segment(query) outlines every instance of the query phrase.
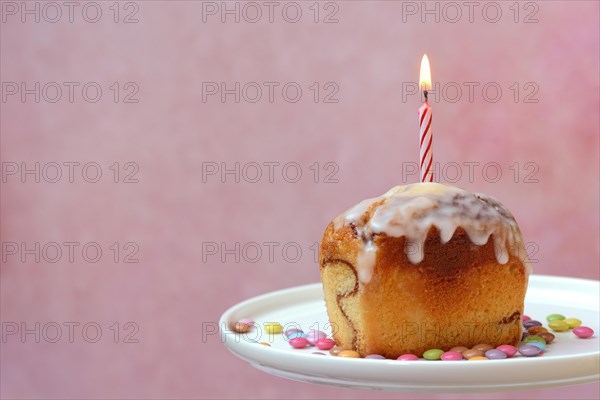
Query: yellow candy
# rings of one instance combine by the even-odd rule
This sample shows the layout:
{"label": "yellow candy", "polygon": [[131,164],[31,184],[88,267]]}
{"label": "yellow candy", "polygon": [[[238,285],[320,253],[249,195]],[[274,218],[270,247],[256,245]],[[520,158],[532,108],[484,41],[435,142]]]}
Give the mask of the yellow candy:
{"label": "yellow candy", "polygon": [[488,358],[483,356],[474,356],[476,357],[471,357],[471,358],[467,360],[469,361],[486,360],[488,360]]}
{"label": "yellow candy", "polygon": [[265,331],[270,334],[274,334],[281,333],[283,328],[282,325],[276,322],[268,322],[264,324]]}
{"label": "yellow candy", "polygon": [[360,358],[360,354],[354,351],[350,350],[344,350],[346,351],[341,351],[338,355],[338,357],[353,358]]}
{"label": "yellow candy", "polygon": [[563,320],[556,320],[548,323],[549,326],[553,331],[557,332],[561,332],[568,331],[569,329],[569,325]]}
{"label": "yellow candy", "polygon": [[272,346],[268,343],[264,342],[259,342],[257,343],[265,346],[271,347]]}
{"label": "yellow candy", "polygon": [[583,322],[578,319],[574,318],[568,318],[562,321],[568,324],[569,329],[572,329],[580,326],[582,323]]}

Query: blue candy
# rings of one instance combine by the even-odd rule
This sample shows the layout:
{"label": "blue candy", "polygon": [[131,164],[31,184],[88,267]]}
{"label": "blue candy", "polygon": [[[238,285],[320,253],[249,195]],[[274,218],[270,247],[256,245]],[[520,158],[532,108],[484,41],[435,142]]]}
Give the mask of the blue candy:
{"label": "blue candy", "polygon": [[532,341],[527,343],[528,345],[532,345],[539,348],[541,353],[542,352],[545,351],[547,347],[545,343],[534,341]]}
{"label": "blue candy", "polygon": [[293,332],[287,336],[289,340],[300,337],[307,339],[307,335],[305,333],[301,332]]}

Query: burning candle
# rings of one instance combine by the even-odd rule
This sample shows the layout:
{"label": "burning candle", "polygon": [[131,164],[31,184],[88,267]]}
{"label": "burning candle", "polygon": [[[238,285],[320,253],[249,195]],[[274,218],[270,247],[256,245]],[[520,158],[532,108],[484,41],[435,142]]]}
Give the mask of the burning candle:
{"label": "burning candle", "polygon": [[429,60],[425,53],[421,61],[419,85],[423,93],[424,99],[424,103],[419,110],[419,121],[420,133],[419,137],[420,145],[420,176],[421,182],[433,182],[432,161],[432,131],[431,127],[432,119],[432,110],[428,103],[428,92],[431,88],[431,76]]}

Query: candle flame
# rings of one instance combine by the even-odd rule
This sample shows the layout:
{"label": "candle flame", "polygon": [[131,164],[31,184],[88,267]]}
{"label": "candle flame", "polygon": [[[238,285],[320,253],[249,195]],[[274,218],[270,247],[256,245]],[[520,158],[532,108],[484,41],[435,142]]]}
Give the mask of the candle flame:
{"label": "candle flame", "polygon": [[420,75],[419,86],[422,91],[426,91],[431,90],[432,86],[431,75],[430,65],[429,60],[426,54],[424,54],[421,62],[420,71]]}

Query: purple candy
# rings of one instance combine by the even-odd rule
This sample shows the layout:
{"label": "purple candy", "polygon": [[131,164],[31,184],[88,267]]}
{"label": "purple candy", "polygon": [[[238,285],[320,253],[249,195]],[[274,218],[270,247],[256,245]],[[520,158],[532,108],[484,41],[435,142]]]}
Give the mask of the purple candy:
{"label": "purple candy", "polygon": [[527,330],[532,327],[537,326],[542,326],[542,323],[536,320],[530,320],[523,323],[523,327]]}
{"label": "purple candy", "polygon": [[309,330],[307,333],[307,339],[310,344],[313,345],[320,340],[325,339],[327,336],[325,332],[318,330]]}
{"label": "purple candy", "polygon": [[518,348],[519,353],[526,357],[537,356],[539,355],[540,351],[540,350],[537,346],[527,344],[522,346]]}
{"label": "purple candy", "polygon": [[364,358],[371,359],[385,359],[385,357],[381,355],[377,354],[372,354],[368,355]]}
{"label": "purple candy", "polygon": [[496,349],[490,349],[485,352],[485,356],[489,359],[504,359],[508,356],[506,352]]}
{"label": "purple candy", "polygon": [[511,345],[504,344],[497,347],[497,349],[502,351],[506,353],[508,357],[513,357],[517,352],[517,348]]}

